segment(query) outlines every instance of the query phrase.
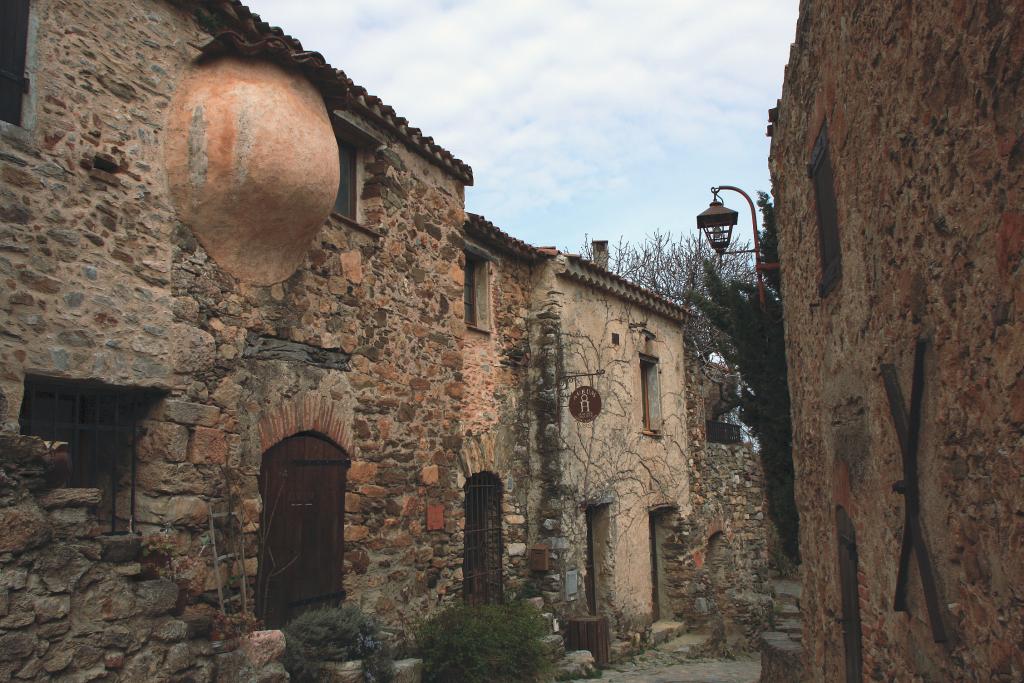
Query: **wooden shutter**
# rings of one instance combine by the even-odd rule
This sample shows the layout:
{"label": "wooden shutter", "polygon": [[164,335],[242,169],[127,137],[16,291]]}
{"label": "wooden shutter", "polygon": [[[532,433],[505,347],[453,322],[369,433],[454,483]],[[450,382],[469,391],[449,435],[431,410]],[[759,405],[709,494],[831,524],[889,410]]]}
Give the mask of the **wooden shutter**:
{"label": "wooden shutter", "polygon": [[809,172],[814,188],[822,268],[822,275],[820,285],[820,296],[824,297],[833,289],[841,274],[841,258],[838,228],[837,207],[826,123],[822,127],[812,153]]}
{"label": "wooden shutter", "polygon": [[464,320],[467,325],[476,325],[478,316],[476,301],[476,260],[467,253],[465,255],[464,280]]}
{"label": "wooden shutter", "polygon": [[660,431],[662,426],[662,418],[659,373],[659,366],[656,360],[643,362],[644,370],[646,377],[647,403],[649,414],[648,425],[648,429],[653,432]]}
{"label": "wooden shutter", "polygon": [[474,277],[474,298],[476,309],[476,326],[482,329],[490,329],[489,268],[489,262],[485,260],[476,261]]}
{"label": "wooden shutter", "polygon": [[21,124],[22,97],[27,88],[27,81],[25,77],[25,61],[27,38],[29,7],[29,0],[3,0],[0,4],[0,119],[19,125]]}

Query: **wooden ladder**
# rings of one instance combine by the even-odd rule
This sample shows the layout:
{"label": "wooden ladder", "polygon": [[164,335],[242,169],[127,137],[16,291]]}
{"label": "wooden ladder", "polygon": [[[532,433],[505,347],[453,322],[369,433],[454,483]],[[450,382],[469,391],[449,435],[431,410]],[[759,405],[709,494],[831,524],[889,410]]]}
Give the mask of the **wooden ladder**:
{"label": "wooden ladder", "polygon": [[[227,607],[232,606],[234,611],[246,612],[248,610],[247,591],[248,584],[245,566],[244,540],[241,522],[237,514],[229,510],[225,501],[208,502],[210,543],[220,611],[227,616]],[[226,520],[227,528],[223,530],[225,538],[225,546],[229,545],[227,540],[232,522],[237,525],[236,547],[239,553],[227,552],[222,554],[217,542],[217,522],[220,518]],[[225,595],[231,592],[230,579],[231,562],[238,560],[241,571],[238,587],[233,594]],[[226,585],[222,577],[222,565],[228,561],[229,580]],[[214,506],[223,506],[223,510],[217,511]]]}

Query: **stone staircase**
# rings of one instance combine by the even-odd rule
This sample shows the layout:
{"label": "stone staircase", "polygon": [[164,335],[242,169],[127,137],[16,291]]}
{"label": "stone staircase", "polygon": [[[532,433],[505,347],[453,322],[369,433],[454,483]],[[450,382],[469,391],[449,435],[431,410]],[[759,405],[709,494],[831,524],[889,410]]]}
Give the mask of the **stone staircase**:
{"label": "stone staircase", "polygon": [[802,623],[800,613],[800,602],[802,591],[800,583],[789,579],[776,578],[772,580],[774,598],[774,629],[761,634],[761,683],[792,683],[803,679],[802,660]]}

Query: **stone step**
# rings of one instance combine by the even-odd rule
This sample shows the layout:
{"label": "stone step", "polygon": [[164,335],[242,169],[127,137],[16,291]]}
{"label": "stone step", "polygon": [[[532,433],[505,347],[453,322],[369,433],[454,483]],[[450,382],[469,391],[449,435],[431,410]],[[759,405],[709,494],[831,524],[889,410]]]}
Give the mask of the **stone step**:
{"label": "stone step", "polygon": [[650,646],[654,647],[673,639],[685,632],[686,628],[683,623],[666,620],[660,620],[653,623],[651,627]]}
{"label": "stone step", "polygon": [[774,593],[778,599],[785,601],[799,602],[802,595],[802,589],[801,584],[797,581],[785,579],[776,579],[771,582],[773,587]]}
{"label": "stone step", "polygon": [[795,604],[783,602],[784,603],[776,603],[775,612],[779,615],[789,618],[799,618],[800,612],[800,608]]}
{"label": "stone step", "polygon": [[798,634],[802,632],[802,622],[798,619],[783,619],[775,622],[775,629],[776,631],[788,634]]}
{"label": "stone step", "polygon": [[804,680],[801,658],[802,647],[800,643],[791,639],[788,634],[776,631],[762,633],[760,642],[761,658],[761,680],[770,683]]}

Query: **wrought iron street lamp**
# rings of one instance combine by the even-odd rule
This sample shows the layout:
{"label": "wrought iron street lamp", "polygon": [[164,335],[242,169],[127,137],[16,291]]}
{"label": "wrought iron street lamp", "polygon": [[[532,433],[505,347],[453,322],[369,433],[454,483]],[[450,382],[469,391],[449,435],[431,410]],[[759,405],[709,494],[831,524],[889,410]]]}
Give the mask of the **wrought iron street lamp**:
{"label": "wrought iron street lamp", "polygon": [[[779,263],[762,263],[761,258],[755,206],[749,195],[738,187],[723,185],[711,188],[713,198],[710,207],[697,216],[697,226],[706,236],[712,248],[720,255],[730,254],[755,253],[755,269],[757,274],[760,305],[765,308],[765,294],[762,271],[778,269]],[[725,206],[718,195],[723,189],[740,193],[746,200],[751,210],[753,233],[754,249],[729,251],[733,229],[738,222],[738,212]]]}

